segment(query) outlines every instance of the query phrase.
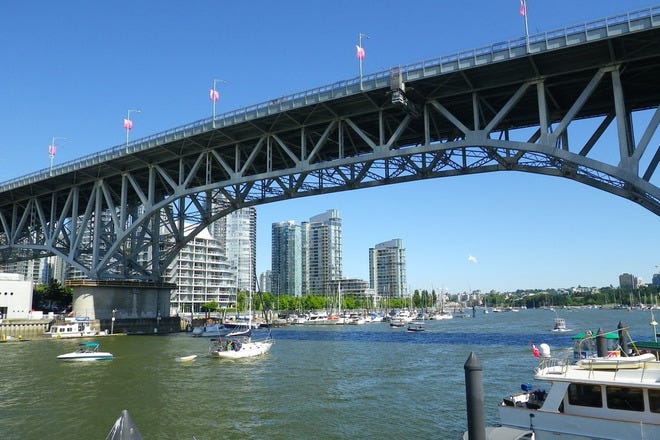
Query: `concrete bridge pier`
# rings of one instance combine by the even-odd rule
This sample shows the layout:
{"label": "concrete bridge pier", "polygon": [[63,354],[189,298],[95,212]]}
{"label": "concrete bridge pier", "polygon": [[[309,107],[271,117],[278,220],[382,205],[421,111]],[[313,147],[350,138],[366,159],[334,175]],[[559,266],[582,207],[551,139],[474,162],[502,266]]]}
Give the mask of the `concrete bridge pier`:
{"label": "concrete bridge pier", "polygon": [[146,334],[179,332],[180,328],[179,317],[169,317],[171,291],[176,288],[176,284],[155,282],[112,280],[72,280],[67,282],[67,286],[73,288],[73,311],[75,317],[87,317],[91,320],[98,320],[101,326],[99,330],[111,333],[125,333]]}

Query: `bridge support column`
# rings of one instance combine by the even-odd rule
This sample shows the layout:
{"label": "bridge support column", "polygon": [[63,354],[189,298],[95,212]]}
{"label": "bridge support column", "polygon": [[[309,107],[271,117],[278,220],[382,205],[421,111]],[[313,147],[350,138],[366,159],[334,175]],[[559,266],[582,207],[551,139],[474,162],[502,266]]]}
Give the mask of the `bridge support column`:
{"label": "bridge support column", "polygon": [[170,298],[172,289],[176,288],[176,284],[133,281],[93,280],[73,280],[66,283],[73,289],[73,311],[76,317],[87,317],[91,320],[100,320],[103,328],[111,326],[103,326],[104,322],[111,323],[115,319],[115,329],[131,328],[130,333],[166,333],[179,330],[178,318],[173,319],[169,317],[170,309]]}

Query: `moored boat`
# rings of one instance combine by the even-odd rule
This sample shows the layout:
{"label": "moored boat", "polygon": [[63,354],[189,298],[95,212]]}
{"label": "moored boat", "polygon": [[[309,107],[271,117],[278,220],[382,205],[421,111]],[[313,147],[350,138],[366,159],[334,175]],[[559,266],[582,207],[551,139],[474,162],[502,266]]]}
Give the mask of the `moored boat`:
{"label": "moored boat", "polygon": [[[627,353],[625,346],[615,350],[605,350],[605,335],[599,333],[601,347],[597,356],[577,360],[553,357],[547,344],[541,344],[539,350],[533,345],[533,353],[541,360],[535,371],[534,379],[550,384],[549,389],[522,384],[522,392],[505,397],[498,407],[501,425],[534,431],[536,440],[565,438],[572,439],[604,439],[631,440],[660,438],[660,364],[653,354]],[[578,346],[577,352],[579,357],[588,350]],[[583,340],[591,342],[596,336],[588,336]]]}
{"label": "moored boat", "polygon": [[195,327],[192,332],[192,337],[213,337],[224,336],[232,330],[232,328],[226,326],[222,323],[209,320],[209,322],[199,326]]}
{"label": "moored boat", "polygon": [[100,335],[99,331],[93,328],[89,319],[87,318],[68,318],[63,322],[57,322],[51,325],[50,329],[45,334],[53,338],[69,338],[92,337],[98,336]]}

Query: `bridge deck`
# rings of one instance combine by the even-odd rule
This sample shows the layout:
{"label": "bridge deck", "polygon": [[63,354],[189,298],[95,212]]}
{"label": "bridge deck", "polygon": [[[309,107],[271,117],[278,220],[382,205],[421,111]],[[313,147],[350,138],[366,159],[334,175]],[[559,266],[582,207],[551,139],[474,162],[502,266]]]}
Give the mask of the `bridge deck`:
{"label": "bridge deck", "polygon": [[[627,75],[635,75],[636,81],[628,84],[625,92],[626,108],[631,111],[654,107],[659,102],[660,88],[656,77],[660,39],[660,6],[645,9],[529,36],[529,52],[524,38],[501,42],[401,67],[401,72],[413,96],[420,100],[439,99],[460,118],[470,119],[472,110],[470,91],[489,90],[483,95],[493,109],[498,109],[514,87],[531,78],[552,78],[549,88],[552,101],[558,109],[568,104],[578,89],[584,87],[584,80],[592,75],[595,67],[604,63],[628,62]],[[365,75],[361,92],[357,78],[342,81],[218,115],[215,121],[208,118],[131,142],[127,147],[123,144],[57,166],[52,169],[45,169],[1,183],[0,192],[5,193],[4,202],[8,203],[40,193],[48,193],[54,188],[76,184],[142,167],[147,163],[161,163],[177,157],[183,152],[194,154],[212,144],[257,138],[261,130],[279,134],[302,124],[309,126],[326,121],[337,114],[376,120],[373,110],[388,109],[388,98],[383,94],[389,87],[390,70]],[[577,117],[584,118],[608,113],[612,85],[603,83]],[[509,129],[534,125],[536,106],[531,95],[519,105],[516,111],[503,124]],[[449,127],[446,136],[454,133]]]}

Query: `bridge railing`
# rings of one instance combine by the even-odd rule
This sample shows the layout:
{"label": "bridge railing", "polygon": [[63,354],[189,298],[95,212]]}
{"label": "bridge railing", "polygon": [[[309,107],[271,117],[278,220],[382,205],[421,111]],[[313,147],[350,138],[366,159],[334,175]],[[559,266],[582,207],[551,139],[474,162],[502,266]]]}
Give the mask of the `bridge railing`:
{"label": "bridge railing", "polygon": [[[48,168],[0,183],[0,192],[94,165],[129,154],[151,148],[210,130],[229,126],[288,110],[356,94],[389,86],[390,69],[362,76],[362,90],[358,77],[345,80],[288,95],[217,115],[215,121],[211,117],[200,120],[124,144],[119,145]],[[512,58],[554,50],[564,47],[660,26],[660,5],[546,32],[530,35],[448,55],[398,67],[405,81],[411,81],[473,67],[507,60]]]}

